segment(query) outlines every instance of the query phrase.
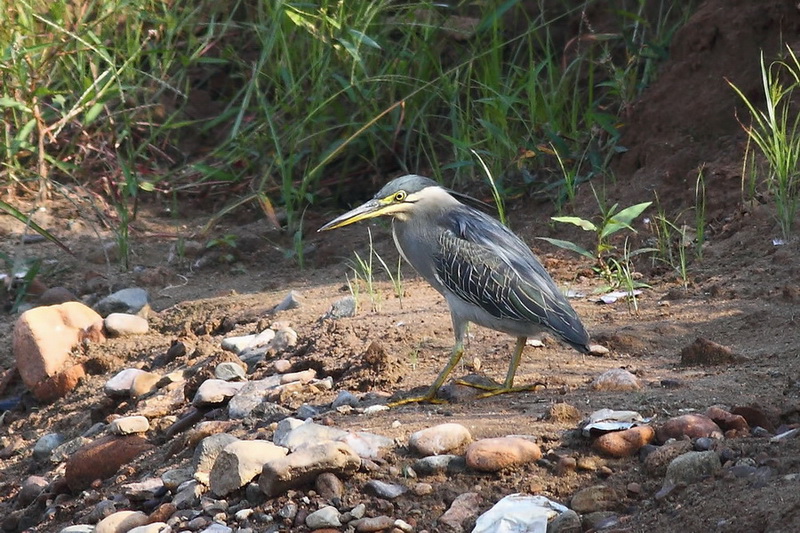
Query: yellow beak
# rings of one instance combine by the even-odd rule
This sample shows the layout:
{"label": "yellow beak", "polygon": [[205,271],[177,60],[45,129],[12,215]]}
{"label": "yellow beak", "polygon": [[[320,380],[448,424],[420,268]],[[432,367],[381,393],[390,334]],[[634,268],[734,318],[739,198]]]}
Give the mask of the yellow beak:
{"label": "yellow beak", "polygon": [[318,229],[318,232],[339,228],[359,221],[383,215],[387,205],[376,199],[372,199],[358,207],[334,219]]}

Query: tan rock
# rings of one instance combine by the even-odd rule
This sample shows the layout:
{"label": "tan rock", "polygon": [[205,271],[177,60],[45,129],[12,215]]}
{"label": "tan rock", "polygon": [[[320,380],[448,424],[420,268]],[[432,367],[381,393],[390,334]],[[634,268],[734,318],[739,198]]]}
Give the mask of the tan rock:
{"label": "tan rock", "polygon": [[631,428],[626,430],[607,433],[597,438],[592,446],[600,452],[606,455],[619,458],[631,456],[636,453],[639,449],[653,440],[655,436],[655,432],[653,428],[645,425]]}
{"label": "tan rock", "polygon": [[596,485],[582,489],[572,496],[570,507],[579,514],[610,510],[616,507],[619,502],[619,497],[612,488],[604,485]]}
{"label": "tan rock", "polygon": [[541,449],[532,441],[519,437],[501,437],[497,438],[482,439],[470,444],[466,451],[466,462],[468,467],[474,470],[492,472],[536,461],[542,457]]}
{"label": "tan rock", "polygon": [[126,533],[133,528],[147,524],[148,518],[146,514],[140,511],[132,511],[126,510],[116,512],[102,519],[95,527],[95,533]]}
{"label": "tan rock", "polygon": [[64,396],[76,387],[81,379],[86,376],[85,367],[81,364],[77,364],[40,381],[32,387],[32,391],[35,397],[39,400],[46,403],[52,402]]}
{"label": "tan rock", "polygon": [[707,416],[700,414],[687,414],[670,419],[656,429],[656,435],[658,442],[664,443],[671,438],[679,439],[686,436],[692,439],[703,437],[721,438],[723,434],[719,426]]}
{"label": "tan rock", "polygon": [[327,472],[349,476],[356,472],[361,464],[361,459],[349,446],[341,442],[324,442],[317,445],[303,447],[284,457],[272,460],[264,464],[259,481],[259,485],[262,491],[271,498],[289,489],[312,483],[320,473]]}
{"label": "tan rock", "polygon": [[211,492],[218,496],[224,496],[244,486],[261,473],[264,464],[273,459],[281,458],[287,455],[288,449],[263,440],[240,440],[227,445],[218,455],[210,472],[209,480]]}
{"label": "tan rock", "polygon": [[110,435],[96,440],[84,446],[77,451],[67,460],[65,468],[65,478],[68,486],[74,491],[81,490],[91,485],[95,480],[108,478],[116,473],[120,466],[128,463],[139,455],[152,448],[145,438],[137,435],[123,436]]}
{"label": "tan rock", "polygon": [[418,454],[424,456],[458,453],[462,452],[469,443],[472,442],[472,437],[469,431],[465,426],[455,423],[445,423],[418,431],[409,436],[409,447]]}
{"label": "tan rock", "polygon": [[59,373],[70,367],[70,354],[73,348],[79,344],[86,332],[93,324],[102,323],[102,317],[90,308],[79,302],[67,302],[59,305],[33,308],[23,313],[15,323],[12,342],[13,351],[20,374],[27,387],[31,389],[40,382]]}

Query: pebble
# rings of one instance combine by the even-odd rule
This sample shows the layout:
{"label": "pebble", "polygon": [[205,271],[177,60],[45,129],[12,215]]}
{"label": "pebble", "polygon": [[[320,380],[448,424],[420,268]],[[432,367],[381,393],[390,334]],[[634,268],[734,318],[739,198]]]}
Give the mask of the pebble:
{"label": "pebble", "polygon": [[713,476],[721,471],[721,463],[719,457],[715,451],[690,451],[679,456],[672,460],[666,470],[665,479],[675,484],[689,484],[697,482],[707,477]]}
{"label": "pebble", "polygon": [[145,289],[137,288],[127,288],[116,292],[102,299],[95,305],[95,309],[100,315],[105,316],[115,313],[139,314],[148,307],[149,295]]}
{"label": "pebble", "polygon": [[593,444],[593,448],[602,453],[609,456],[619,458],[631,456],[638,452],[640,448],[653,440],[655,436],[655,430],[650,426],[644,425],[635,427],[622,431],[606,433],[597,438]]}
{"label": "pebble", "polygon": [[359,533],[366,533],[382,531],[391,527],[394,525],[394,519],[388,516],[383,515],[369,518],[362,518],[352,522],[347,525],[355,527],[355,531]]}
{"label": "pebble", "polygon": [[734,437],[745,436],[749,434],[750,430],[748,422],[742,415],[734,414],[720,407],[712,406],[707,409],[705,414],[721,428],[725,433],[727,437]]}
{"label": "pebble", "polygon": [[199,472],[210,473],[217,457],[226,446],[239,440],[234,436],[224,433],[219,433],[203,438],[195,448],[192,463],[194,472]]}
{"label": "pebble", "polygon": [[270,344],[270,347],[279,352],[286,350],[287,348],[296,346],[298,339],[297,333],[289,327],[278,330],[275,334],[274,338]]}
{"label": "pebble", "polygon": [[144,372],[135,375],[129,390],[129,396],[134,399],[137,399],[148,394],[157,388],[158,383],[161,381],[161,376],[155,373],[148,372]]}
{"label": "pebble", "polygon": [[131,500],[136,501],[143,501],[153,499],[163,494],[166,489],[162,480],[158,477],[152,477],[144,480],[140,482],[130,483],[122,485],[120,489],[125,496]]}
{"label": "pebble", "polygon": [[269,497],[274,497],[292,488],[310,483],[320,474],[324,472],[331,472],[338,475],[349,476],[356,472],[361,464],[361,460],[355,452],[347,445],[341,442],[323,442],[316,445],[305,446],[283,457],[265,462],[259,480],[259,485],[262,491]]}
{"label": "pebble", "polygon": [[305,446],[312,445],[327,441],[335,441],[340,440],[347,436],[348,432],[331,426],[326,426],[309,421],[305,422],[297,423],[298,419],[285,419],[280,422],[273,437],[273,442],[278,445],[285,447],[293,451]]}
{"label": "pebble", "polygon": [[40,462],[49,459],[53,451],[59,446],[64,443],[66,439],[63,435],[56,433],[48,433],[39,438],[36,442],[33,448],[33,453],[34,459]]}
{"label": "pebble", "polygon": [[130,511],[126,510],[116,512],[104,518],[95,525],[95,533],[126,533],[131,529],[146,524],[148,520],[147,515],[140,511]]}
{"label": "pebble", "polygon": [[338,440],[345,443],[351,447],[361,459],[380,460],[385,454],[386,450],[394,447],[394,440],[384,436],[366,432],[348,432]]}
{"label": "pebble", "polygon": [[118,435],[126,435],[140,433],[145,433],[151,428],[147,418],[139,415],[116,418],[110,423],[108,427],[109,432]]}
{"label": "pebble", "polygon": [[172,500],[172,504],[178,509],[189,509],[195,507],[199,502],[204,488],[195,480],[189,480],[189,481],[181,485],[178,489]]}
{"label": "pebble", "polygon": [[251,345],[257,334],[250,334],[250,335],[227,337],[222,340],[221,345],[222,349],[233,352],[238,355],[240,354]]}
{"label": "pebble", "polygon": [[663,443],[672,438],[679,439],[685,436],[694,439],[703,437],[722,438],[723,434],[721,430],[717,424],[707,416],[700,414],[687,414],[676,417],[670,419],[660,426],[656,428],[656,441]]}
{"label": "pebble", "polygon": [[125,397],[129,396],[132,385],[136,376],[147,373],[146,371],[134,368],[127,368],[117,373],[105,383],[104,388],[105,394],[111,397]]}
{"label": "pebble", "polygon": [[163,472],[160,477],[164,486],[169,490],[174,492],[181,484],[192,479],[193,471],[189,468],[175,468]]}
{"label": "pebble", "polygon": [[681,455],[692,450],[692,443],[687,440],[681,440],[677,441],[672,441],[659,447],[655,447],[644,459],[643,463],[645,471],[654,476],[660,477],[664,475],[668,466],[672,460]]}
{"label": "pebble", "polygon": [[216,379],[220,379],[226,381],[246,381],[246,374],[244,369],[241,365],[231,361],[227,361],[218,364],[214,370],[214,375]]}
{"label": "pebble", "polygon": [[620,499],[613,488],[603,485],[594,485],[580,490],[572,496],[570,506],[576,513],[583,514],[598,511],[605,511],[616,507]]}
{"label": "pebble", "polygon": [[306,525],[313,530],[317,529],[326,528],[338,527],[342,525],[340,521],[340,513],[334,506],[325,506],[318,510],[309,514],[305,520]]}
{"label": "pebble", "polygon": [[61,529],[58,533],[95,533],[95,526],[88,524],[80,524],[78,525],[72,525]]}
{"label": "pebble", "polygon": [[207,379],[199,387],[192,401],[192,404],[199,407],[219,405],[229,399],[242,389],[245,384],[244,382],[231,382],[218,379]]}
{"label": "pebble", "polygon": [[398,484],[390,483],[378,480],[369,480],[364,487],[364,491],[384,499],[391,500],[396,498],[408,492],[408,488]]}
{"label": "pebble", "polygon": [[340,390],[337,396],[331,404],[331,409],[336,409],[339,407],[347,405],[348,406],[355,407],[359,404],[360,400],[355,395],[350,392],[346,390]]}
{"label": "pebble", "polygon": [[209,485],[212,493],[218,496],[224,496],[243,487],[253,479],[260,474],[265,463],[271,460],[284,457],[288,453],[288,449],[276,445],[271,442],[262,440],[238,440],[227,445],[217,456],[209,476]]}
{"label": "pebble", "polygon": [[456,453],[457,454],[463,452],[472,440],[471,434],[465,426],[455,423],[445,423],[421,430],[411,434],[408,440],[409,448],[419,455],[426,456]]}
{"label": "pebble", "polygon": [[431,494],[434,490],[432,485],[428,483],[420,482],[414,484],[411,488],[412,493],[418,496],[423,496]]}
{"label": "pebble", "polygon": [[727,347],[703,338],[697,338],[693,343],[685,347],[681,351],[681,364],[685,366],[706,366],[736,363],[741,357],[734,355],[731,349]]}
{"label": "pebble", "polygon": [[468,492],[458,495],[444,514],[438,519],[438,523],[453,531],[463,531],[464,523],[469,519],[476,517],[478,514],[480,505],[482,500],[479,494],[475,492]]}
{"label": "pebble", "polygon": [[16,500],[18,507],[26,507],[36,499],[49,485],[48,481],[44,477],[32,475],[27,477],[22,483]]}
{"label": "pebble", "polygon": [[340,319],[355,316],[357,309],[357,300],[352,296],[346,296],[333,303],[330,309],[323,317],[323,319]]}
{"label": "pebble", "polygon": [[111,313],[105,318],[103,322],[106,332],[112,337],[120,337],[127,336],[142,335],[148,332],[149,328],[148,321],[144,318],[134,314],[120,313]]}
{"label": "pebble", "polygon": [[611,369],[596,377],[591,383],[591,388],[597,391],[633,391],[641,389],[641,381],[633,374],[625,369],[618,368]]}
{"label": "pebble", "polygon": [[302,294],[298,291],[292,290],[285,296],[283,300],[274,307],[273,311],[276,312],[289,310],[297,308],[304,304],[304,298]]}
{"label": "pebble", "polygon": [[413,464],[413,470],[420,475],[427,476],[439,474],[454,474],[462,472],[466,469],[466,461],[463,456],[450,454],[445,455],[429,456],[416,460]]}
{"label": "pebble", "polygon": [[283,374],[288,373],[292,369],[292,365],[290,361],[285,359],[276,359],[272,364],[273,368],[277,374]]}
{"label": "pebble", "polygon": [[517,437],[502,437],[477,440],[469,445],[466,451],[466,463],[469,468],[484,472],[496,472],[508,468],[530,463],[541,459],[542,454],[538,445],[525,438]]}
{"label": "pebble", "polygon": [[591,471],[593,472],[598,470],[604,466],[604,461],[598,457],[589,455],[590,456],[582,456],[578,457],[576,463],[576,467],[578,470]]}
{"label": "pebble", "polygon": [[68,486],[74,491],[82,490],[89,487],[95,480],[108,478],[117,472],[120,466],[127,464],[143,453],[150,450],[153,446],[145,439],[138,435],[132,435],[122,436],[111,435],[99,438],[80,448],[67,459],[65,466],[64,477]]}
{"label": "pebble", "polygon": [[163,522],[151,522],[151,523],[130,529],[127,533],[159,533],[168,531],[172,531],[171,530],[170,526]]}
{"label": "pebble", "polygon": [[344,483],[334,474],[330,472],[324,472],[317,476],[314,483],[316,492],[323,498],[329,501],[336,499],[340,499],[343,495],[345,491]]}

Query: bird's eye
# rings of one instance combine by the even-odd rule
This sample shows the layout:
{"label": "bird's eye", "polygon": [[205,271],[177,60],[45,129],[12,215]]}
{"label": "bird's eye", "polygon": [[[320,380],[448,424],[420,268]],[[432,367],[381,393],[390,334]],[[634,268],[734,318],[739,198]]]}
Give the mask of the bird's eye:
{"label": "bird's eye", "polygon": [[398,191],[394,196],[394,201],[397,202],[401,202],[405,200],[406,196],[406,192],[404,191]]}

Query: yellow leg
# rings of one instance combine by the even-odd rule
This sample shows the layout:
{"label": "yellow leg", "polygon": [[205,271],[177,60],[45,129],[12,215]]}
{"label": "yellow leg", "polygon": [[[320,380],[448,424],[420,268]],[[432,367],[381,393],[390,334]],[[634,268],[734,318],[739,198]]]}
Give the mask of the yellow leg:
{"label": "yellow leg", "polygon": [[518,387],[513,386],[515,374],[521,361],[522,355],[527,341],[527,337],[518,337],[516,343],[509,366],[504,384],[501,386],[493,386],[481,385],[458,380],[459,384],[487,391],[487,392],[478,396],[479,398],[483,398],[511,392],[515,392],[536,390],[537,387],[545,384],[537,382],[531,385],[526,385]]}
{"label": "yellow leg", "polygon": [[444,403],[444,400],[438,399],[437,394],[438,390],[444,383],[450,373],[463,356],[464,350],[462,342],[458,342],[455,346],[451,355],[450,359],[447,364],[437,377],[426,393],[421,396],[407,398],[386,404],[390,407],[392,407],[414,403]]}

